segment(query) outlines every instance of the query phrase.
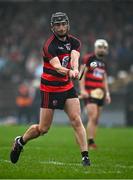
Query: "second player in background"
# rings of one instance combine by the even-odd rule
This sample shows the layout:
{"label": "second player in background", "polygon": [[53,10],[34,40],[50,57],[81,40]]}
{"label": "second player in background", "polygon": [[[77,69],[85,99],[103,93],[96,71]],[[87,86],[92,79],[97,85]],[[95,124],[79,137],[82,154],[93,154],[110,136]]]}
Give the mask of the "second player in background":
{"label": "second player in background", "polygon": [[[84,73],[84,75],[79,84],[80,86],[80,96],[84,99],[85,107],[87,110],[88,121],[86,131],[87,131],[88,147],[91,149],[96,149],[97,147],[96,143],[95,142],[96,131],[98,124],[98,122],[102,108],[103,107],[105,101],[108,104],[110,104],[111,100],[110,94],[108,86],[107,74],[106,69],[105,58],[108,53],[108,44],[106,40],[102,39],[97,39],[94,45],[94,52],[90,54],[88,53],[84,55],[82,63],[86,65],[86,69]],[[91,66],[94,64],[98,64],[97,65],[96,67]],[[84,65],[81,65],[81,69],[82,67]]]}

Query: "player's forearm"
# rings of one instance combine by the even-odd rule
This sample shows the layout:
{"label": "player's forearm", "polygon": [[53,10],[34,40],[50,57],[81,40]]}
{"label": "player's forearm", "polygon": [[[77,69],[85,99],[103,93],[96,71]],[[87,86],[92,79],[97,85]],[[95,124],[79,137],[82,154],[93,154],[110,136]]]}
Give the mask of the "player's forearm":
{"label": "player's forearm", "polygon": [[78,51],[74,50],[72,50],[71,55],[71,68],[74,70],[78,70],[79,66],[79,61],[80,53]]}
{"label": "player's forearm", "polygon": [[63,75],[67,75],[69,72],[71,70],[62,66],[61,65],[60,61],[59,61],[58,57],[56,57],[50,60],[50,64],[54,67],[57,72]]}
{"label": "player's forearm", "polygon": [[71,68],[74,70],[78,70],[79,66],[78,59],[76,63],[75,60],[72,60],[71,63]]}
{"label": "player's forearm", "polygon": [[63,75],[67,75],[69,73],[70,69],[64,68],[66,67],[58,66],[54,68],[56,69],[56,71],[61,74]]}
{"label": "player's forearm", "polygon": [[108,94],[109,96],[110,93],[108,84],[107,75],[106,73],[104,76],[105,89],[106,94]]}

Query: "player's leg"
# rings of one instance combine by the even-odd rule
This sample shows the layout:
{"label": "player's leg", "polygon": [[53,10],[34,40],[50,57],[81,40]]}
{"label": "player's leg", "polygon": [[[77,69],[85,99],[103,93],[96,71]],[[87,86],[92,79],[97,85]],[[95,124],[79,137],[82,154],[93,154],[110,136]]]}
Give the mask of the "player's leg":
{"label": "player's leg", "polygon": [[17,162],[22,149],[23,149],[23,146],[30,140],[38,137],[39,136],[44,134],[47,133],[47,132],[51,125],[53,117],[54,110],[53,109],[41,108],[40,111],[40,119],[39,124],[35,124],[30,126],[29,129],[25,132],[23,136],[16,137],[15,140],[13,148],[11,152],[10,157],[12,163],[16,163]]}
{"label": "player's leg", "polygon": [[90,161],[88,157],[88,149],[86,136],[86,132],[81,120],[80,103],[78,98],[74,98],[70,99],[67,99],[65,105],[65,111],[69,117],[69,118],[74,129],[77,142],[79,144],[82,156],[83,165],[90,165]]}
{"label": "player's leg", "polygon": [[24,143],[26,143],[30,140],[35,138],[46,133],[47,133],[47,132],[49,129],[51,125],[53,117],[54,110],[53,109],[49,109],[41,108],[40,111],[40,119],[39,124],[37,124],[30,126],[30,128],[24,133],[23,138]]}
{"label": "player's leg", "polygon": [[86,109],[87,107],[88,118],[87,129],[86,127],[87,134],[88,144],[90,148],[96,148],[96,145],[94,140],[96,135],[97,125],[98,125],[98,121],[100,114],[100,108],[97,104],[93,103],[89,103],[88,105],[87,103]]}

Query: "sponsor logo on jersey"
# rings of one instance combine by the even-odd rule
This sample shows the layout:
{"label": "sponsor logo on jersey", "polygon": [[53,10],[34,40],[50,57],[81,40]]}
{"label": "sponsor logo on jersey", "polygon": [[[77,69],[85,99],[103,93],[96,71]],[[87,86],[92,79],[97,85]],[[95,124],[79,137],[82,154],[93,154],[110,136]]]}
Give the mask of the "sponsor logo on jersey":
{"label": "sponsor logo on jersey", "polygon": [[96,67],[93,71],[93,75],[98,78],[103,78],[105,71],[101,69],[97,68]]}

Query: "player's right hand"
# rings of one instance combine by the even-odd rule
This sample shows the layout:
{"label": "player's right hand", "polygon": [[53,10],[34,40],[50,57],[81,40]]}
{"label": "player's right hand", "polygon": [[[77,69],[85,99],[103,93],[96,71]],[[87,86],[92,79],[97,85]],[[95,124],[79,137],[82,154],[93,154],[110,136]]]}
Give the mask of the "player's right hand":
{"label": "player's right hand", "polygon": [[89,96],[88,92],[85,90],[81,90],[80,94],[82,97],[83,98],[88,98]]}
{"label": "player's right hand", "polygon": [[75,70],[70,70],[68,76],[69,74],[69,78],[72,79],[78,78],[78,74],[80,73]]}

